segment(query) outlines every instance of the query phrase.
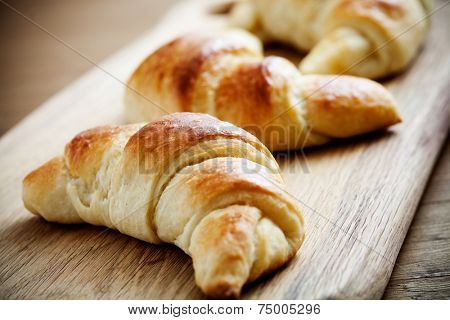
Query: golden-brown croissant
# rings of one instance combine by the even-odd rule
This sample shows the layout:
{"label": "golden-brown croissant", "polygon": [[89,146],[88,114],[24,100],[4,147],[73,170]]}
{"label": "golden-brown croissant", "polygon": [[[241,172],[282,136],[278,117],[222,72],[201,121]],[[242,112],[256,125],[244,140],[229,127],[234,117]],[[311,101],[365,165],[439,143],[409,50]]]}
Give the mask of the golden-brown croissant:
{"label": "golden-brown croissant", "polygon": [[303,73],[322,74],[349,74],[371,78],[379,78],[402,70],[409,64],[416,54],[426,35],[431,5],[430,0],[276,0],[248,0],[237,4],[231,13],[231,24],[253,31],[264,39],[282,41],[293,45],[303,51],[311,51],[301,63],[300,68]]}
{"label": "golden-brown croissant", "polygon": [[371,80],[348,76],[302,75],[294,65],[284,58],[272,57],[263,58],[261,42],[248,32],[235,30],[222,33],[193,33],[180,37],[165,45],[152,54],[138,67],[129,80],[125,100],[126,111],[129,122],[150,121],[159,117],[165,113],[184,111],[206,113],[239,126],[254,134],[273,152],[323,144],[333,138],[344,138],[365,133],[392,125],[400,121],[393,98],[385,88]]}
{"label": "golden-brown croissant", "polygon": [[147,125],[105,126],[82,132],[66,145],[64,156],[54,158],[26,176],[23,182],[23,200],[26,208],[49,221],[63,223],[88,223],[116,229],[123,233],[151,243],[172,242],[192,257],[197,285],[208,295],[220,297],[238,296],[243,285],[281,266],[295,255],[304,238],[303,221],[298,202],[286,192],[278,166],[268,149],[252,135],[237,127],[204,114],[177,113],[162,118]]}

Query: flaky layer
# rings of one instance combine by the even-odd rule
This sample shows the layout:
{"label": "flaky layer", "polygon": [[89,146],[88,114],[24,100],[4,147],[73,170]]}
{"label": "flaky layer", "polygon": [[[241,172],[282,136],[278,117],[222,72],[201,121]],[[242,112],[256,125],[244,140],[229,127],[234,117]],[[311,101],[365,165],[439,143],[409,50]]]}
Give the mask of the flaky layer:
{"label": "flaky layer", "polygon": [[322,1],[312,0],[250,0],[237,5],[232,14],[231,25],[242,27],[261,35],[262,39],[282,41],[292,44],[303,51],[311,51],[302,62],[300,66],[302,72],[314,74],[339,74],[343,73],[372,78],[379,78],[402,70],[409,64],[416,54],[425,37],[429,19],[427,15],[430,10],[430,1],[424,0],[326,0]]}
{"label": "flaky layer", "polygon": [[[230,157],[211,159],[193,166],[186,167],[174,177],[163,193],[156,209],[155,221],[159,225],[158,234],[164,241],[174,243],[193,257],[197,283],[204,291],[214,295],[214,292],[229,292],[237,296],[242,285],[280,266],[295,254],[303,240],[303,219],[296,207],[296,200],[287,194],[270,171],[255,162]],[[178,202],[172,200],[176,195]],[[174,213],[183,211],[182,215]]]}
{"label": "flaky layer", "polygon": [[[163,46],[150,56],[138,67],[129,80],[129,86],[133,89],[126,92],[126,108],[130,120],[149,121],[158,117],[160,110],[168,106],[167,111],[187,111],[208,113],[245,129],[255,135],[272,151],[281,151],[323,144],[334,138],[348,137],[387,127],[401,121],[395,109],[395,103],[388,91],[376,83],[365,79],[348,77],[334,78],[327,76],[303,76],[292,63],[285,59],[277,57],[263,57],[259,42],[256,38],[245,32],[232,31],[223,33],[198,33],[185,35]],[[147,101],[159,103],[158,108]]]}
{"label": "flaky layer", "polygon": [[23,200],[26,208],[50,221],[64,223],[87,223],[106,226],[142,240],[154,243],[173,243],[192,256],[197,283],[206,294],[219,297],[238,296],[243,285],[282,265],[295,255],[304,238],[303,221],[297,201],[286,193],[277,163],[266,147],[252,135],[233,125],[203,114],[175,113],[146,125],[104,126],[82,132],[66,145],[64,157],[57,157],[27,175],[23,182]]}

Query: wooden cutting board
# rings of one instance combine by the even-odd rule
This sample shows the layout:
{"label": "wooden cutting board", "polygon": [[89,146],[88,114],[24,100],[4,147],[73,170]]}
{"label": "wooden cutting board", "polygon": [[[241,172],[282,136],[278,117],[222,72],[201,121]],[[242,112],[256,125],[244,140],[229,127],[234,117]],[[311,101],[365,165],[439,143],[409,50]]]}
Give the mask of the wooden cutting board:
{"label": "wooden cutting board", "polygon": [[[277,272],[245,287],[242,298],[287,299],[333,298],[380,298],[388,281],[397,256],[425,186],[434,162],[447,134],[450,120],[449,100],[450,68],[450,47],[448,39],[450,5],[434,14],[432,28],[424,49],[408,71],[384,82],[397,99],[404,122],[387,132],[375,134],[289,155],[277,155],[290,192],[301,201],[307,229],[306,241],[293,261]],[[107,298],[138,299],[205,298],[195,285],[190,258],[175,247],[151,245],[103,228],[84,225],[65,226],[48,223],[28,213],[21,203],[21,181],[26,173],[51,157],[62,152],[65,143],[79,131],[96,125],[125,122],[122,109],[123,84],[140,61],[157,47],[179,34],[189,30],[222,28],[226,23],[226,7],[209,0],[188,0],[173,8],[157,27],[109,59],[98,65],[74,83],[53,97],[0,139],[0,179],[2,186],[0,193],[0,298]],[[436,8],[442,5],[449,1],[437,1]]]}

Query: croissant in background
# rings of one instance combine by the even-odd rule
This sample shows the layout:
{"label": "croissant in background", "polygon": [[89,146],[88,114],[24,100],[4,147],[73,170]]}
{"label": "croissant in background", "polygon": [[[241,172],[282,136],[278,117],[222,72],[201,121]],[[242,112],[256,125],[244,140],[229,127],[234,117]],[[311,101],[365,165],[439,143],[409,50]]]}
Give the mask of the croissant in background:
{"label": "croissant in background", "polygon": [[282,41],[293,45],[303,51],[311,51],[301,63],[300,68],[303,73],[320,74],[349,74],[371,78],[379,78],[402,70],[411,62],[425,38],[429,22],[428,14],[431,10],[431,1],[426,0],[278,0],[250,0],[239,2],[232,10],[231,25],[244,28],[259,34],[263,39]]}
{"label": "croissant in background", "polygon": [[23,200],[26,208],[49,221],[63,223],[87,223],[109,227],[136,238],[153,243],[172,242],[193,258],[196,282],[205,294],[218,297],[238,296],[243,285],[281,266],[295,255],[304,238],[303,221],[298,202],[287,193],[276,162],[266,147],[252,135],[230,124],[207,115],[188,113],[176,113],[146,125],[105,126],[82,132],[66,145],[64,156],[54,158],[26,176],[23,182]]}
{"label": "croissant in background", "polygon": [[272,151],[282,151],[323,144],[334,138],[345,138],[384,128],[399,122],[394,100],[388,91],[378,83],[370,80],[348,76],[302,75],[294,65],[286,59],[277,57],[263,57],[262,47],[259,39],[247,32],[235,30],[222,33],[193,33],[178,38],[163,46],[151,55],[138,67],[129,80],[125,100],[126,113],[129,121],[133,122],[154,120],[164,114],[183,111],[207,113],[246,129],[255,135]]}

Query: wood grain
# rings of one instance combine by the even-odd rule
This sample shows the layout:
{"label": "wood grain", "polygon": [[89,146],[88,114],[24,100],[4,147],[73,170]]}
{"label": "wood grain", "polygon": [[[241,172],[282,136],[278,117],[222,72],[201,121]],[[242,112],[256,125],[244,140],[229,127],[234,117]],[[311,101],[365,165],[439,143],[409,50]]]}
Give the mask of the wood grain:
{"label": "wood grain", "polygon": [[450,299],[450,252],[449,248],[450,236],[450,140],[447,140],[446,146],[424,195],[422,199],[421,204],[406,238],[390,280],[384,295],[384,299]]}
{"label": "wood grain", "polygon": [[[404,123],[388,133],[372,135],[306,152],[308,161],[299,153],[285,157],[278,155],[291,192],[303,202],[307,228],[307,240],[298,255],[286,268],[246,288],[243,298],[380,298],[382,294],[436,157],[448,131],[449,117],[447,88],[449,83],[449,43],[443,40],[449,27],[447,7],[437,14],[426,48],[409,71],[386,83],[400,103]],[[207,25],[213,28],[224,25],[224,17],[207,15],[203,7],[211,1],[187,1],[172,10],[156,29],[103,63],[101,67],[109,73],[95,69],[55,96],[0,140],[0,178],[4,186],[0,194],[0,232],[0,296],[6,298],[204,298],[195,286],[190,259],[174,247],[150,245],[108,230],[87,226],[62,226],[49,224],[27,213],[20,202],[20,182],[25,173],[43,161],[62,151],[64,143],[78,131],[98,124],[123,122],[121,97],[123,93],[122,83],[140,60],[159,45],[179,32]]]}

